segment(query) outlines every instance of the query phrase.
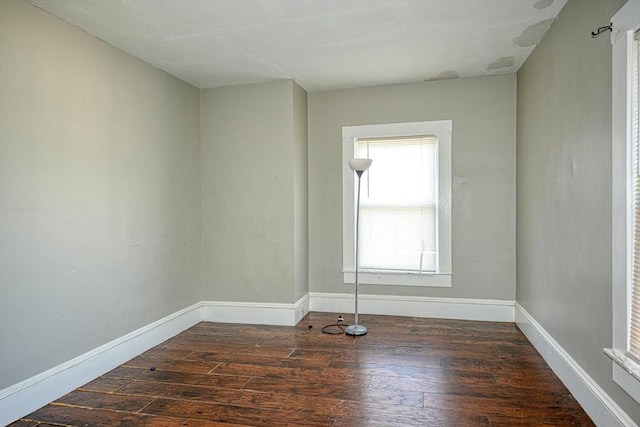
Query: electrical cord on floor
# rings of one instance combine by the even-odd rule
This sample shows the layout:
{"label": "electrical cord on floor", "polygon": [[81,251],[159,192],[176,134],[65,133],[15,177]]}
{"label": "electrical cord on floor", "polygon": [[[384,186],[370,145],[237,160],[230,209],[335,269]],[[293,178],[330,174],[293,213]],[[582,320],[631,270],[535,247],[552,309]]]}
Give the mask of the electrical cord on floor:
{"label": "electrical cord on floor", "polygon": [[[345,329],[341,323],[345,320],[344,319],[340,314],[338,317],[338,323],[334,324],[327,325],[322,328],[322,333],[332,335],[340,335],[345,333]],[[331,331],[330,328],[335,328]]]}

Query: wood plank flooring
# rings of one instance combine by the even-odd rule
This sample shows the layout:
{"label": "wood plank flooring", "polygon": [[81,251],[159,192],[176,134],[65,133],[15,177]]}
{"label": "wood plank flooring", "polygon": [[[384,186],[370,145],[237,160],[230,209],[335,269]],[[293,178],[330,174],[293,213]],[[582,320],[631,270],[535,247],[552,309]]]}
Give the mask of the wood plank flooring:
{"label": "wood plank flooring", "polygon": [[321,327],[336,322],[337,314],[311,312],[295,327],[284,327],[201,323],[135,358],[110,372],[16,422],[12,426],[181,426],[202,427],[225,426],[492,426],[593,426],[592,422],[516,326],[512,323],[500,323],[363,315],[360,320],[370,331],[363,337],[321,334]]}

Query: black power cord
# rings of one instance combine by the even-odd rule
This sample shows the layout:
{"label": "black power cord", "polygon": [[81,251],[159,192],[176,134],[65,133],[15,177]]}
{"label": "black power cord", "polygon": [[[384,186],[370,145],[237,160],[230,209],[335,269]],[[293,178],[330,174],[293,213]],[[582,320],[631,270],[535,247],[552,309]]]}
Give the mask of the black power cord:
{"label": "black power cord", "polygon": [[[337,323],[327,325],[322,328],[322,333],[332,335],[340,335],[345,333],[345,329],[342,324],[343,321],[344,323],[344,319],[340,314],[338,317]],[[329,329],[331,328],[335,328],[333,330]]]}

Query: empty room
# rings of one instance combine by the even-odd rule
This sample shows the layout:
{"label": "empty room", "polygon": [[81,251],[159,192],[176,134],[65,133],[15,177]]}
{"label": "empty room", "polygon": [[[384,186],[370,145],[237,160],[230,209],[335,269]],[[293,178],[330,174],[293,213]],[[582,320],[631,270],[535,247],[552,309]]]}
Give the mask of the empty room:
{"label": "empty room", "polygon": [[0,0],[0,425],[34,426],[568,426],[637,427],[640,423],[640,230],[640,112],[640,0]]}

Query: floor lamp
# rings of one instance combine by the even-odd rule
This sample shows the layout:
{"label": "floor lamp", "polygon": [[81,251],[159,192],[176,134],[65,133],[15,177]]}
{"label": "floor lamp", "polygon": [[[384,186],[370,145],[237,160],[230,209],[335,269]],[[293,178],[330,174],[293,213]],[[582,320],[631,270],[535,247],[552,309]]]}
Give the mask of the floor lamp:
{"label": "floor lamp", "polygon": [[357,201],[356,207],[355,254],[355,321],[353,325],[349,325],[344,332],[349,335],[358,336],[365,335],[367,332],[367,328],[358,324],[358,308],[359,268],[359,227],[360,205],[360,190],[362,174],[371,166],[373,160],[364,158],[354,158],[348,160],[349,167],[357,174],[358,178]]}

